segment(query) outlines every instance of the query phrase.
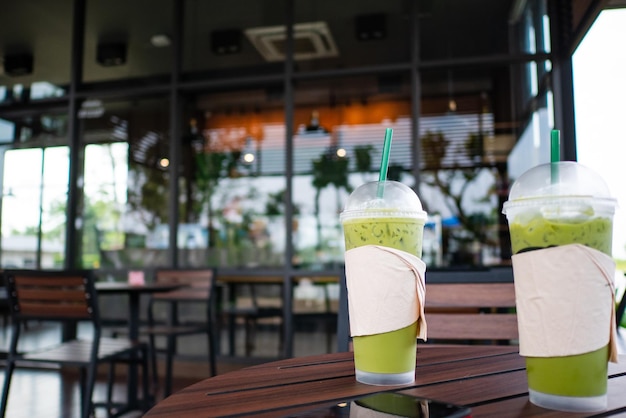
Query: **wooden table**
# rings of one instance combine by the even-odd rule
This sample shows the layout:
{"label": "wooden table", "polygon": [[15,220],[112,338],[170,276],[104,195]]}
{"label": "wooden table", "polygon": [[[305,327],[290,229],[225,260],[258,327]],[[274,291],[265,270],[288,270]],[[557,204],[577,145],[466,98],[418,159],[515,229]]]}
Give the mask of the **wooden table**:
{"label": "wooden table", "polygon": [[139,334],[140,316],[140,296],[144,294],[148,294],[171,291],[180,288],[181,284],[167,283],[147,283],[140,285],[130,284],[126,282],[97,282],[95,286],[99,295],[105,295],[120,294],[128,296],[128,320],[129,338],[134,340],[138,339]]}
{"label": "wooden table", "polygon": [[[207,417],[233,415],[252,415],[256,417],[277,417],[335,403],[361,395],[393,389],[393,386],[371,386],[355,382],[352,352],[339,353],[289,359],[259,365],[207,379],[190,386],[160,402],[147,413],[145,417]],[[452,346],[418,345],[418,351],[415,384],[395,387],[409,394],[470,406],[472,410],[472,417],[560,417],[581,417],[591,415],[559,412],[537,407],[528,401],[526,372],[523,358],[519,356],[517,346]],[[623,414],[626,410],[626,355],[621,355],[621,364],[609,364],[608,409]]]}
{"label": "wooden table", "polygon": [[[110,295],[119,294],[128,296],[128,335],[131,340],[138,340],[139,336],[140,316],[140,295],[149,294],[172,291],[181,287],[181,285],[172,283],[165,284],[157,283],[147,283],[140,285],[130,284],[126,282],[98,282],[94,285],[99,295]],[[138,383],[138,376],[137,363],[134,361],[130,361],[128,366],[127,387],[127,395],[128,409],[133,409],[141,407],[140,403],[137,397]]]}

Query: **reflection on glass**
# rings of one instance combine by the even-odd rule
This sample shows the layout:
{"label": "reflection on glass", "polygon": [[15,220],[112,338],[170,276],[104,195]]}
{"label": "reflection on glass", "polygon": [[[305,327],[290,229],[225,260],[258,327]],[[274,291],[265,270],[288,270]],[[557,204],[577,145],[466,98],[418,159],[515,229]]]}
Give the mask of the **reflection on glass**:
{"label": "reflection on glass", "polygon": [[127,200],[128,168],[128,144],[123,142],[114,143],[86,145],[85,152],[84,193],[82,224],[82,258],[84,267],[99,267],[102,262],[100,258],[105,258],[110,254],[125,248],[126,232],[123,227],[122,218],[125,212]]}
{"label": "reflection on glass", "polygon": [[15,123],[4,119],[0,119],[0,143],[8,143],[13,141],[15,134]]}
{"label": "reflection on glass", "polygon": [[284,262],[285,241],[284,170],[284,142],[285,134],[282,110],[269,108],[267,102],[261,102],[255,106],[231,111],[224,101],[234,100],[242,94],[255,95],[250,92],[236,92],[230,97],[218,101],[215,96],[209,95],[200,102],[208,104],[199,115],[190,119],[188,136],[183,151],[186,177],[182,199],[185,203],[181,217],[186,223],[179,225],[184,232],[181,240],[180,230],[178,244],[182,263],[193,265],[200,263],[221,266],[281,266]]}
{"label": "reflection on glass", "polygon": [[168,159],[167,126],[167,101],[157,99],[132,102],[97,102],[102,110],[87,112],[83,118],[85,129],[82,140],[86,143],[83,182],[84,199],[80,216],[82,220],[82,266],[87,267],[117,268],[132,267],[161,266],[167,264],[167,246],[159,245],[160,241],[155,238],[168,224],[169,172],[163,161]]}
{"label": "reflection on glass", "polygon": [[344,243],[338,216],[349,193],[360,184],[377,179],[385,130],[389,126],[394,132],[388,178],[413,183],[409,174],[412,163],[410,123],[411,107],[407,78],[401,75],[388,76],[368,76],[299,83],[295,92],[296,108],[294,114],[294,204],[298,208],[297,227],[293,239],[296,258],[293,263],[300,267],[314,269],[335,268],[343,263]]}
{"label": "reflection on glass", "polygon": [[66,92],[65,89],[46,81],[36,82],[32,83],[31,88],[31,99],[40,99],[49,98],[60,97],[64,96]]}
{"label": "reflection on glass", "polygon": [[10,120],[4,119],[0,119],[0,142],[8,143],[16,141],[17,142],[28,143],[33,146],[43,145],[47,146],[65,144],[67,143],[67,113],[38,113],[30,115],[16,117]]}

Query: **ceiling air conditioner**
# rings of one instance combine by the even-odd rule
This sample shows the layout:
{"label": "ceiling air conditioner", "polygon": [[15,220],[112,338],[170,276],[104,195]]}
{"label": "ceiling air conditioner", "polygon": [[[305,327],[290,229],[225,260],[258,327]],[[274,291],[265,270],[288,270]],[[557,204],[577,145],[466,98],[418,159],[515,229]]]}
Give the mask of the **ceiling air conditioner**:
{"label": "ceiling air conditioner", "polygon": [[[338,51],[329,29],[325,22],[313,22],[311,23],[301,23],[295,24],[293,28],[294,46],[294,60],[306,60],[333,57],[338,55]],[[276,26],[251,28],[244,31],[246,36],[264,58],[269,62],[281,61],[285,59],[286,41],[286,26]]]}

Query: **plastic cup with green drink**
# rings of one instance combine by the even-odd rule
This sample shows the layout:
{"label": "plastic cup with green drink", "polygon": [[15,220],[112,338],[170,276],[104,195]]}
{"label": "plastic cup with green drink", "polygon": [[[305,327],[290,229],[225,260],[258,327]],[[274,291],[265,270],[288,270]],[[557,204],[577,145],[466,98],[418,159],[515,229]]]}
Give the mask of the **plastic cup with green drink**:
{"label": "plastic cup with green drink", "polygon": [[[598,251],[595,258],[611,264],[613,217],[617,201],[611,197],[605,182],[593,170],[574,162],[554,162],[535,167],[522,175],[513,185],[503,211],[507,217],[510,231],[520,332],[520,351],[526,358],[526,362],[530,399],[534,404],[551,409],[570,411],[597,411],[606,408],[607,366],[609,355],[608,334],[612,323],[592,323],[592,330],[583,329],[566,318],[563,324],[551,324],[571,335],[563,341],[541,329],[544,325],[559,320],[551,315],[544,315],[540,321],[530,322],[524,312],[520,312],[521,299],[530,295],[520,294],[518,285],[530,286],[535,289],[551,285],[563,289],[563,295],[553,294],[542,295],[539,289],[530,304],[535,312],[555,307],[558,302],[562,312],[564,306],[584,316],[588,312],[605,312],[599,317],[606,319],[606,312],[610,315],[611,293],[610,286],[603,282],[602,271],[591,268],[592,273],[578,284],[571,282],[572,274],[555,272],[540,267],[561,262],[557,253],[551,252],[552,260],[536,261],[541,250],[578,244]],[[575,354],[559,356],[550,355],[524,355],[523,348],[522,328],[534,338],[544,338],[546,345],[577,345],[582,341],[597,348],[584,352],[574,348]],[[599,297],[590,297],[578,306],[568,306],[567,288],[574,286],[573,294],[584,295],[587,291],[587,284],[593,288],[593,283],[599,283],[599,289],[605,284],[606,292]],[[563,266],[572,271],[587,269],[589,261],[581,256],[572,266]],[[533,276],[520,276],[520,269],[527,269],[530,260],[533,264]],[[597,345],[585,339],[598,339]]]}
{"label": "plastic cup with green drink", "polygon": [[[350,267],[356,268],[363,263],[376,266],[388,262],[383,257],[393,257],[386,249],[397,251],[399,258],[417,260],[421,257],[423,230],[427,215],[414,191],[404,184],[393,181],[367,183],[357,188],[350,196],[340,217],[343,226],[346,248],[346,267],[349,301],[351,305],[355,302],[353,298],[357,291],[368,290],[358,288],[374,282],[380,284],[384,290],[378,295],[371,295],[376,299],[371,307],[394,316],[394,298],[385,299],[388,294],[393,293],[396,279],[400,283],[400,278],[393,277],[394,273],[382,275],[375,269],[366,268],[362,276],[377,276],[368,278],[369,282],[363,277],[349,277]],[[363,383],[379,385],[411,384],[415,378],[416,352],[416,341],[418,333],[418,321],[414,320],[405,326],[385,332],[363,335],[354,335],[355,319],[351,311],[350,318],[357,380]],[[374,247],[374,255],[364,260],[355,259],[348,256],[359,249],[368,250],[364,247]],[[402,270],[402,261],[398,261]],[[379,306],[389,304],[392,306]]]}

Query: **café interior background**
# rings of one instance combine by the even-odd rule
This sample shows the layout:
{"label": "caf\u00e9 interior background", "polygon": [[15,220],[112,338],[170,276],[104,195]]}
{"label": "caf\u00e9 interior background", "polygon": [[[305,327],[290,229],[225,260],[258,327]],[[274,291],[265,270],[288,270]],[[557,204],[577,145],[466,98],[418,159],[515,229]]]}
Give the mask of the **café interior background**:
{"label": "caf\u00e9 interior background", "polygon": [[[549,160],[549,132],[555,126],[562,127],[564,157],[576,158],[570,57],[598,2],[523,0],[384,0],[317,0],[149,1],[93,0],[59,1],[4,2],[0,22],[0,84],[1,266],[37,268],[81,267],[98,269],[112,278],[140,268],[214,266],[238,270],[270,268],[288,271],[337,271],[342,268],[344,246],[338,215],[349,192],[365,181],[377,179],[385,127],[394,130],[388,176],[415,188],[429,214],[422,255],[429,268],[508,264],[510,252],[506,222],[500,212],[510,184],[526,169]],[[604,8],[618,2],[600,2]]]}

